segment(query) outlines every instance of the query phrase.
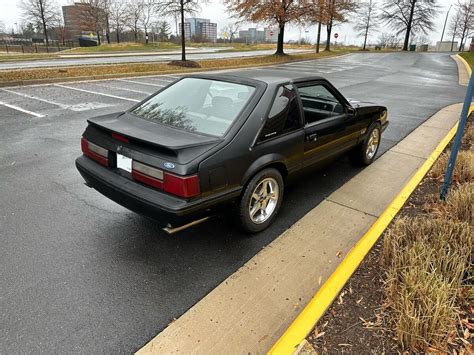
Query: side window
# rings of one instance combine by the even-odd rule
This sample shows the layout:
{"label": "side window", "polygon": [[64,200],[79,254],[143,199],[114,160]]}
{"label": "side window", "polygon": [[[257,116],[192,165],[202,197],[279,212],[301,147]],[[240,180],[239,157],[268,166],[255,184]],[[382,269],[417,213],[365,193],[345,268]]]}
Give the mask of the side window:
{"label": "side window", "polygon": [[309,124],[331,117],[337,116],[342,114],[345,112],[343,104],[322,84],[316,84],[318,85],[300,86],[298,89],[301,99],[305,117],[305,124]]}
{"label": "side window", "polygon": [[299,107],[295,89],[290,85],[286,85],[278,88],[275,98],[267,118],[264,126],[260,135],[259,141],[261,141],[286,133],[301,127],[301,121]]}

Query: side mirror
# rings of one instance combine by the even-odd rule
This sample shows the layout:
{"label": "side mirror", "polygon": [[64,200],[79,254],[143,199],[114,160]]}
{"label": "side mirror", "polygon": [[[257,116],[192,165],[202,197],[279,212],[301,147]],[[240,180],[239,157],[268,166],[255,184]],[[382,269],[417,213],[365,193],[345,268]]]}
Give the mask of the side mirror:
{"label": "side mirror", "polygon": [[356,109],[353,107],[349,105],[347,107],[347,113],[354,115],[356,114]]}

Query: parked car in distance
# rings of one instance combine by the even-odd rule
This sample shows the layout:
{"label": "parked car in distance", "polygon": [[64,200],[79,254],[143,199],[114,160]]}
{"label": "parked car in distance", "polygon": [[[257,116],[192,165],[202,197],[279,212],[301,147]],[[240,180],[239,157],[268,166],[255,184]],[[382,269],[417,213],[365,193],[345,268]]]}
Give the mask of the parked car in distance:
{"label": "parked car in distance", "polygon": [[299,73],[282,71],[253,71],[249,70],[228,74],[208,74],[184,76],[126,111],[90,119],[81,141],[83,155],[76,160],[76,166],[88,185],[114,201],[132,210],[153,218],[169,230],[179,228],[218,212],[221,206],[234,206],[243,229],[251,234],[262,231],[273,222],[283,201],[285,181],[297,173],[348,151],[354,163],[366,166],[375,160],[382,134],[388,124],[386,107],[369,103],[351,103],[323,77],[294,77]]}

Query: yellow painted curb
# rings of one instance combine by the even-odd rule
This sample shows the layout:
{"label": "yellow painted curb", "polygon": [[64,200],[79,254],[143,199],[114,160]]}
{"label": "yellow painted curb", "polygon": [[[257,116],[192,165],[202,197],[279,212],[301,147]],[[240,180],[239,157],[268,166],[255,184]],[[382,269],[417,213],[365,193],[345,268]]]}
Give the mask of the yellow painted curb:
{"label": "yellow painted curb", "polygon": [[465,66],[468,73],[469,78],[472,74],[472,70],[470,66],[466,60],[461,56],[459,54],[455,55],[462,61]]}
{"label": "yellow painted curb", "polygon": [[[341,263],[319,290],[285,332],[273,346],[267,354],[293,354],[300,344],[306,337],[334,300],[376,242],[430,169],[436,160],[456,134],[458,124],[457,122],[414,175],[366,233],[350,251]],[[470,107],[469,114],[474,111],[474,106]]]}

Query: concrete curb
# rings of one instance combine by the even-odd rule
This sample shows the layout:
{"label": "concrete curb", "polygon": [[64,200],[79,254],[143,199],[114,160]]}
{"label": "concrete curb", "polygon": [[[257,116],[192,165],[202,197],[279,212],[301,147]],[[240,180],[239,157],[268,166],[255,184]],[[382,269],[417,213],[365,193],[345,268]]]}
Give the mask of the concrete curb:
{"label": "concrete curb", "polygon": [[[62,83],[73,82],[102,80],[122,78],[128,78],[148,76],[154,76],[174,74],[184,74],[215,71],[251,68],[256,68],[282,64],[301,62],[315,60],[334,58],[352,54],[350,53],[334,53],[334,55],[311,59],[301,59],[285,61],[278,63],[268,63],[256,65],[248,65],[232,66],[212,69],[208,68],[190,69],[184,69],[164,71],[137,72],[118,74],[113,74],[89,76],[68,77],[45,79],[39,79],[16,81],[0,82],[0,88],[49,84],[56,83]],[[244,57],[247,58],[258,58],[259,56],[254,57]],[[58,67],[53,69],[59,69],[65,67]],[[48,70],[52,68],[44,68]]]}
{"label": "concrete curb", "polygon": [[[290,354],[296,350],[361,260],[385,228],[417,184],[417,180],[426,172],[434,161],[433,150],[437,147],[437,152],[448,143],[447,133],[453,134],[452,128],[459,116],[461,105],[455,104],[447,107],[431,117],[384,155],[337,190],[233,274],[142,348],[137,354],[152,354],[181,352],[217,354],[222,353],[265,352],[274,345],[270,353]],[[320,297],[322,291],[325,300],[314,300],[315,293]],[[347,255],[344,261],[340,260],[341,255]],[[285,334],[283,341],[280,334]]]}
{"label": "concrete curb", "polygon": [[456,63],[458,67],[458,81],[459,85],[466,86],[468,85],[469,80],[471,73],[471,69],[468,63],[458,54],[454,55],[451,55],[451,57]]}
{"label": "concrete curb", "polygon": [[[439,156],[456,134],[458,123],[453,127],[429,156],[425,162],[416,172],[365,235],[358,242],[335,271],[318,292],[281,337],[274,345],[269,352],[269,354],[300,354],[306,341],[306,337],[332,303],[342,289],[363,260],[405,203],[431,168]],[[294,347],[294,343],[299,344],[297,348]],[[473,109],[471,108],[469,115]]]}

